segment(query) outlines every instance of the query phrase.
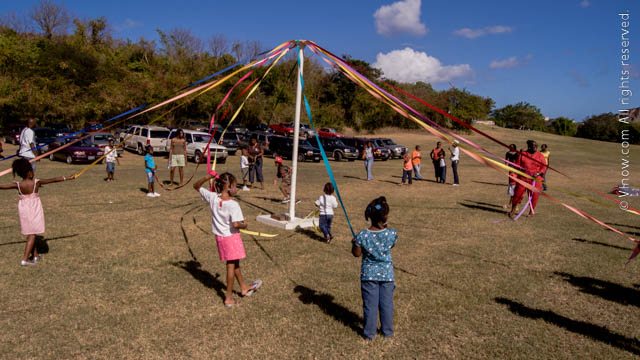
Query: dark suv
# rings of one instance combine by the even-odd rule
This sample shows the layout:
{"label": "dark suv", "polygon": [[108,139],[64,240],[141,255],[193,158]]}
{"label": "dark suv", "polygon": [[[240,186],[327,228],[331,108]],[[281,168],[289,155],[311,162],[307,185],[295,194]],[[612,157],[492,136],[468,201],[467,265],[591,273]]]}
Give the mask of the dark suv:
{"label": "dark suv", "polygon": [[363,157],[364,146],[367,142],[371,141],[373,146],[373,151],[374,159],[379,160],[387,161],[391,156],[391,151],[385,147],[377,146],[373,141],[373,139],[364,138],[348,137],[339,138],[345,145],[352,146],[358,149],[358,158],[362,159]]}
{"label": "dark suv", "polygon": [[[269,139],[269,147],[272,153],[276,153],[281,156],[288,159],[292,159],[293,149],[293,138],[282,136],[271,136]],[[318,162],[321,160],[320,150],[312,145],[305,139],[299,139],[298,156],[298,161],[304,161],[308,160]]]}
{"label": "dark suv", "polygon": [[214,134],[214,138],[217,143],[226,147],[229,155],[235,155],[235,154],[240,146],[245,144],[241,139],[237,133],[233,132],[226,132],[223,137],[222,141],[220,141],[220,136],[221,132],[217,132]]}
{"label": "dark suv", "polygon": [[[359,152],[355,147],[344,144],[340,139],[336,138],[320,138],[321,144],[328,156],[332,156],[335,161],[340,161],[344,159],[349,161],[353,161],[358,158]],[[315,136],[309,137],[309,141],[313,146],[318,147],[317,140]]]}
{"label": "dark suv", "polygon": [[407,147],[395,143],[392,139],[388,138],[381,138],[377,139],[371,139],[375,146],[384,147],[390,150],[392,158],[402,158],[407,152]]}

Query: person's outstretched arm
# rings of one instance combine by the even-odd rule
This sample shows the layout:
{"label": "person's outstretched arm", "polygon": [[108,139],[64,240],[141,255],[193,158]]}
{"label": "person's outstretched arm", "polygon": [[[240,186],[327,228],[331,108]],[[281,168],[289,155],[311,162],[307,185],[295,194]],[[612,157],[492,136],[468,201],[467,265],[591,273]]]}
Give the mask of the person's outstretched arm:
{"label": "person's outstretched arm", "polygon": [[14,182],[15,183],[0,184],[0,190],[18,189],[18,184]]}
{"label": "person's outstretched arm", "polygon": [[74,175],[67,176],[63,176],[52,178],[46,179],[42,179],[38,180],[38,183],[42,185],[53,183],[66,181],[70,180],[74,180],[76,177],[75,173]]}

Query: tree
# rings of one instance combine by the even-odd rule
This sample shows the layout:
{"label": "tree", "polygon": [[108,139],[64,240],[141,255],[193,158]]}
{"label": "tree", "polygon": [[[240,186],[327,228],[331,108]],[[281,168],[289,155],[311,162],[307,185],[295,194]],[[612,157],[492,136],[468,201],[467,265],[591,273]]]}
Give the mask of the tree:
{"label": "tree", "polygon": [[610,112],[592,116],[583,121],[578,127],[576,136],[579,137],[597,140],[616,142],[620,141],[621,139],[622,130],[628,131],[629,139],[629,143],[635,144],[640,143],[640,133],[633,127],[619,122],[616,114]]}
{"label": "tree", "polygon": [[507,106],[493,111],[493,116],[497,125],[509,128],[528,130],[544,130],[544,117],[537,107],[526,102],[519,102],[519,103]]}
{"label": "tree", "polygon": [[551,120],[549,127],[552,132],[559,135],[568,136],[575,136],[577,132],[577,124],[571,119],[564,117],[559,117]]}
{"label": "tree", "polygon": [[70,17],[66,9],[56,4],[50,0],[41,0],[41,2],[32,9],[30,16],[44,34],[46,38],[51,39],[53,35],[65,34],[70,22]]}

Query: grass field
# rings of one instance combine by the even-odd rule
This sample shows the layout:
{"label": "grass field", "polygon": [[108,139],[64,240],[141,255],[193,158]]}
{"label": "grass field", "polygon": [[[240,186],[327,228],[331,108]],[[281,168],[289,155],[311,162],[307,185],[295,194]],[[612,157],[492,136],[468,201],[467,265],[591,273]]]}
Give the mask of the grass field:
{"label": "grass field", "polygon": [[[127,152],[116,172],[116,183],[105,183],[103,166],[95,167],[76,181],[45,186],[40,190],[47,221],[46,240],[50,250],[38,266],[26,268],[18,266],[24,244],[16,212],[17,194],[7,191],[0,193],[0,357],[5,358],[320,358],[344,358],[605,359],[637,358],[640,353],[640,263],[624,265],[633,244],[541,197],[536,217],[509,221],[502,206],[506,201],[506,177],[463,156],[460,165],[462,187],[424,181],[400,188],[401,164],[398,160],[374,163],[375,182],[365,182],[362,162],[331,163],[356,231],[366,226],[363,209],[372,198],[385,194],[391,206],[389,226],[399,230],[399,240],[393,254],[396,269],[395,317],[396,337],[367,343],[360,338],[362,310],[359,283],[360,260],[350,256],[350,234],[342,213],[334,221],[335,241],[327,246],[314,232],[283,232],[274,239],[243,237],[248,256],[241,264],[248,280],[259,277],[265,282],[260,291],[231,310],[222,305],[225,276],[211,233],[209,211],[190,186],[174,192],[160,190],[161,198],[146,198],[142,157]],[[548,176],[549,194],[580,208],[634,236],[640,235],[639,218],[592,194],[594,189],[605,193],[620,181],[620,145],[536,133],[484,128],[496,137],[523,147],[527,137],[550,145],[552,165],[572,177],[552,173]],[[287,206],[274,201],[281,197],[271,183],[275,172],[271,158],[265,165],[266,189],[239,193],[239,200],[251,230],[275,232],[254,220],[258,214],[286,212]],[[304,163],[299,168],[298,216],[308,215],[328,178],[322,164]],[[436,139],[419,132],[389,132],[385,133],[410,148],[421,143],[426,158]],[[45,160],[38,163],[38,177],[69,175],[83,167]],[[500,155],[506,151],[474,134],[468,137]],[[239,157],[232,157],[218,169],[239,173]],[[160,179],[169,179],[165,159],[157,158]],[[423,176],[434,177],[429,162],[423,166]],[[191,162],[185,171],[189,176],[195,168]],[[640,208],[637,198],[630,205]],[[1,182],[12,181],[9,174]]]}

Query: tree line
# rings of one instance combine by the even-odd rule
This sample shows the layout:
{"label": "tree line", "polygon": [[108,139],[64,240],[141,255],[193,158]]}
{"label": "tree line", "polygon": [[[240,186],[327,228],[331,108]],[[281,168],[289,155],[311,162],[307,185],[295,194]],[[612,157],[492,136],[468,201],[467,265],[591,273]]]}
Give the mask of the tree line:
{"label": "tree line", "polygon": [[[232,41],[222,34],[213,35],[205,41],[195,36],[187,29],[157,30],[159,41],[142,38],[136,41],[112,37],[111,26],[105,18],[85,19],[74,18],[64,7],[50,0],[43,0],[30,11],[28,18],[6,13],[0,20],[0,126],[5,130],[29,116],[35,116],[45,125],[63,123],[79,129],[92,122],[98,122],[144,103],[152,104],[168,98],[186,85],[238,62],[244,63],[268,49],[256,41]],[[519,103],[496,109],[494,100],[457,88],[437,91],[428,83],[420,82],[409,84],[386,80],[383,73],[364,61],[343,54],[343,59],[358,71],[382,87],[389,83],[426,101],[467,122],[483,119],[494,119],[497,125],[514,128],[540,130],[571,136],[602,137],[601,131],[580,131],[586,126],[591,128],[589,119],[580,127],[571,119],[559,118],[546,123],[539,109],[529,103]],[[316,58],[307,58],[305,64],[305,92],[313,110],[314,122],[320,126],[372,131],[382,127],[413,128],[417,126],[374,98],[339,72],[323,67]],[[295,104],[295,56],[290,56],[277,64],[256,92],[246,103],[238,121],[247,124],[288,122],[292,120]],[[158,119],[159,113],[150,114],[136,120],[140,122],[155,120],[161,124],[176,126],[195,120],[207,122],[226,93],[239,77],[195,99],[179,103],[175,108]],[[410,99],[403,100],[438,124],[460,130],[465,128],[440,114]],[[243,99],[232,96],[228,105],[221,109],[218,119],[224,114],[231,114]],[[259,68],[254,76],[261,76],[264,70]]]}

